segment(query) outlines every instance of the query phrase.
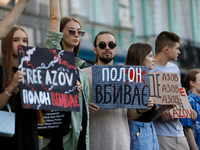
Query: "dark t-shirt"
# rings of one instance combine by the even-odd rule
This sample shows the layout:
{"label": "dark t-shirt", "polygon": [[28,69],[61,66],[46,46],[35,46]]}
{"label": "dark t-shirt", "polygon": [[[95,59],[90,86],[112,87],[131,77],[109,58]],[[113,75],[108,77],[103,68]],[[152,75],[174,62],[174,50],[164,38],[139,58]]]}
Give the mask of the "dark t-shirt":
{"label": "dark t-shirt", "polygon": [[151,118],[152,113],[155,111],[156,107],[155,104],[150,110],[142,114],[139,118],[135,119],[135,121],[146,122],[151,122],[152,121]]}
{"label": "dark t-shirt", "polygon": [[[20,93],[19,91],[16,95],[15,100],[15,108],[11,111],[15,112],[16,117],[15,126],[15,132],[14,136],[10,138],[8,137],[1,137],[0,135],[0,144],[1,150],[38,150],[38,141],[37,122],[37,114],[36,110],[27,109],[23,109],[22,107]],[[2,68],[0,65],[0,85],[2,86],[3,73]],[[17,68],[13,68],[13,71],[16,72],[17,70]],[[3,88],[1,87],[0,87],[1,90]]]}

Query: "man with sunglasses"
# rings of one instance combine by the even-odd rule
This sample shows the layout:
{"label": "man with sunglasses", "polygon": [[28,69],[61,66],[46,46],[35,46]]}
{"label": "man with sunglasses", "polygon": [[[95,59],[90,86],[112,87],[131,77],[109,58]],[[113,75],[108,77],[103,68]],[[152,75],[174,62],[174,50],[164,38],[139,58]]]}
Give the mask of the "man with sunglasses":
{"label": "man with sunglasses", "polygon": [[[116,44],[115,40],[111,41],[108,40],[108,43],[104,42],[105,41],[100,41],[97,46],[95,41],[94,46],[94,52],[96,55],[96,59],[94,60],[98,60],[98,59],[100,60],[94,63],[99,63],[96,65],[113,65],[113,59],[115,55],[116,51]],[[106,35],[100,35],[99,38],[101,38],[105,40],[104,37],[104,36],[108,38],[109,37],[105,34]]]}
{"label": "man with sunglasses", "polygon": [[[88,76],[90,92],[89,102],[90,122],[89,126],[90,126],[89,134],[90,140],[90,150],[130,150],[130,136],[128,122],[128,118],[127,114],[132,117],[138,118],[141,114],[137,114],[136,110],[134,109],[128,112],[127,113],[127,109],[99,109],[99,107],[93,103],[93,98],[92,100],[93,95],[92,90],[92,67],[89,67],[81,70],[84,73]],[[116,51],[116,42],[115,38],[111,32],[107,31],[102,31],[95,37],[94,44],[94,52],[96,55],[95,62],[94,60],[95,65],[113,65],[113,59],[115,55]]]}

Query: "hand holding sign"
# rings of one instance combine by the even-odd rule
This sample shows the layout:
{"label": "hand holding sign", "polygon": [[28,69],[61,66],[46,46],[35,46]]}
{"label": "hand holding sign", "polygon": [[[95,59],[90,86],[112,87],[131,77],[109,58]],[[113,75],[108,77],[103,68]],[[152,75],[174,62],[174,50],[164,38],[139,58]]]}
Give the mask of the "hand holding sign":
{"label": "hand holding sign", "polygon": [[146,106],[150,107],[150,108],[154,106],[155,103],[156,105],[156,99],[154,98],[149,98],[148,103],[148,105]]}
{"label": "hand holding sign", "polygon": [[169,110],[177,106],[175,105],[162,105],[158,108],[161,109],[166,110],[159,116],[165,121],[169,121],[174,119],[172,115]]}
{"label": "hand holding sign", "polygon": [[164,121],[170,121],[174,119],[172,115],[169,110],[165,110],[160,116]]}
{"label": "hand holding sign", "polygon": [[197,112],[192,109],[192,115],[193,113],[191,120],[193,120],[193,122],[196,118],[197,120]]}
{"label": "hand holding sign", "polygon": [[18,70],[14,75],[13,79],[11,83],[11,84],[15,89],[18,85],[19,87],[19,85],[22,80],[24,76],[24,73],[22,71]]}
{"label": "hand holding sign", "polygon": [[147,106],[150,108],[148,109],[139,109],[137,110],[141,113],[144,113],[151,109],[156,103],[156,99],[154,98],[149,98]]}
{"label": "hand holding sign", "polygon": [[[195,118],[196,114],[195,115],[194,110],[192,109],[188,100],[186,92],[184,88],[180,88],[180,94],[181,102],[183,103],[181,103],[174,108],[170,110],[171,113],[174,118],[191,118],[195,119],[196,117]],[[195,116],[193,116],[194,114]]]}
{"label": "hand holding sign", "polygon": [[89,102],[89,112],[92,113],[93,113],[99,110],[99,107],[93,103]]}
{"label": "hand holding sign", "polygon": [[77,80],[76,84],[78,92],[79,94],[81,92],[82,88],[82,86],[80,82],[78,81]]}

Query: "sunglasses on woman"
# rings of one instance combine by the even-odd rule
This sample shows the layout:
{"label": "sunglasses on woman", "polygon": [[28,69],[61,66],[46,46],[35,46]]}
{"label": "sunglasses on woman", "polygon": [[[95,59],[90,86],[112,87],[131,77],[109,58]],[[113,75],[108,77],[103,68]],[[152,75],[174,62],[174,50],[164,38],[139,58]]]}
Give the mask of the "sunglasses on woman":
{"label": "sunglasses on woman", "polygon": [[[101,41],[97,46],[99,46],[100,49],[105,49],[107,44],[105,42]],[[115,43],[112,41],[111,40],[108,44],[108,46],[110,49],[114,49],[116,47],[116,43]]]}
{"label": "sunglasses on woman", "polygon": [[71,35],[75,35],[77,31],[79,36],[84,36],[85,35],[85,31],[81,30],[75,31],[77,30],[72,29],[68,29],[69,34]]}

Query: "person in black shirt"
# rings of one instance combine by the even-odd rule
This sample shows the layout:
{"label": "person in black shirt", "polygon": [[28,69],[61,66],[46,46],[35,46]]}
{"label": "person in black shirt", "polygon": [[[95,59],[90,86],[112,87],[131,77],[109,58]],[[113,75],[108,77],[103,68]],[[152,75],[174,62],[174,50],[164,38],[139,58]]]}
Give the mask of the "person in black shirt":
{"label": "person in black shirt", "polygon": [[25,31],[20,27],[15,26],[11,30],[6,37],[2,39],[1,49],[2,51],[2,68],[0,74],[1,87],[0,104],[0,109],[5,109],[6,104],[9,103],[11,107],[11,109],[15,114],[15,132],[14,136],[10,138],[6,137],[0,137],[1,147],[7,150],[15,149],[16,150],[38,150],[38,145],[37,122],[37,110],[23,109],[22,107],[21,100],[21,96],[19,90],[19,85],[22,80],[24,73],[20,70],[18,70],[18,45],[28,46],[28,37]]}

